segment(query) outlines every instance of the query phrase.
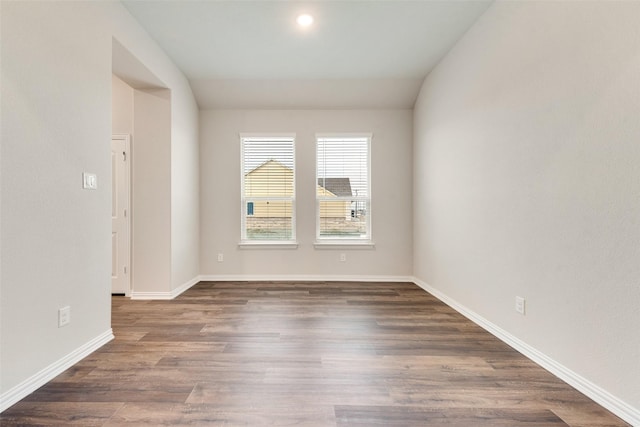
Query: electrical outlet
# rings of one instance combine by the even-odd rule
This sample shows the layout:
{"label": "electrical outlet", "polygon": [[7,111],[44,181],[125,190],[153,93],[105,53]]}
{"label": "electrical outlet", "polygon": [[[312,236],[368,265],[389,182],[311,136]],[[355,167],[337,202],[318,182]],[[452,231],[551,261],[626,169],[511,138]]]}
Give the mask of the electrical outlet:
{"label": "electrical outlet", "polygon": [[340,261],[342,262],[346,262],[346,255],[345,253],[341,253],[340,256]]}
{"label": "electrical outlet", "polygon": [[70,323],[71,319],[70,306],[66,306],[64,307],[59,309],[58,312],[58,327],[62,327],[67,325]]}
{"label": "electrical outlet", "polygon": [[516,297],[515,306],[515,310],[519,313],[523,315],[525,315],[525,302],[526,304],[525,298],[517,296]]}
{"label": "electrical outlet", "polygon": [[224,261],[224,257],[223,253],[218,253],[217,260],[218,262],[222,262]]}

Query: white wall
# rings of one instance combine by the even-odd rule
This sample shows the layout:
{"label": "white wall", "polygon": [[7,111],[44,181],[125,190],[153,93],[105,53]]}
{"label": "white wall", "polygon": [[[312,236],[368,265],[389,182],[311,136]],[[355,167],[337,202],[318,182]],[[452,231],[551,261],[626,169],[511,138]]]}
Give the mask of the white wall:
{"label": "white wall", "polygon": [[132,135],[134,127],[134,114],[133,110],[134,102],[134,91],[132,87],[113,74],[112,79],[112,134],[127,134]]}
{"label": "white wall", "polygon": [[[75,351],[96,344],[95,338],[108,339],[110,332],[110,171],[109,152],[111,132],[112,38],[115,37],[171,89],[171,151],[178,159],[166,173],[168,183],[180,182],[180,188],[195,194],[172,201],[171,234],[187,234],[179,249],[198,260],[197,214],[181,215],[184,210],[197,211],[198,177],[193,173],[199,167],[192,154],[198,150],[197,108],[186,79],[122,6],[115,2],[10,2],[2,1],[2,45],[1,78],[2,96],[1,216],[0,391],[3,403],[47,377],[36,377],[38,373],[52,374]],[[173,266],[179,260],[171,258],[172,272],[166,283],[180,283],[198,276],[197,261],[184,266]],[[81,188],[82,171],[98,174],[98,189],[90,192]],[[63,328],[57,328],[57,309],[65,305],[71,305],[71,324]],[[181,206],[185,199],[191,205]]]}
{"label": "white wall", "polygon": [[134,127],[132,149],[132,212],[132,297],[157,293],[169,293],[171,289],[171,272],[172,268],[171,249],[172,220],[171,213],[172,200],[171,173],[172,162],[171,153],[171,92],[166,89],[151,89],[149,90],[134,90],[133,97]]}
{"label": "white wall", "polygon": [[183,80],[180,86],[180,90],[175,90],[177,86],[172,87],[171,100],[172,105],[171,118],[171,288],[174,293],[179,289],[183,290],[187,286],[194,283],[200,272],[199,258],[200,232],[200,191],[199,184],[200,180],[199,161],[199,111],[187,82]]}
{"label": "white wall", "polygon": [[[411,110],[364,111],[344,110],[328,111],[306,110],[302,111],[254,110],[211,110],[200,112],[201,146],[201,271],[203,275],[243,277],[333,276],[369,277],[374,276],[407,277],[412,274],[411,161],[412,116]],[[374,250],[336,249],[314,249],[315,233],[315,132],[325,133],[342,132],[372,132],[372,234],[376,245]],[[240,147],[239,136],[241,132],[296,133],[297,240],[300,246],[296,249],[239,249],[240,233]],[[347,253],[347,262],[339,262],[339,253]],[[224,262],[217,263],[217,253],[224,253]]]}
{"label": "white wall", "polygon": [[[2,166],[2,271],[0,392],[5,392],[67,354],[110,330],[110,242],[110,170],[108,160],[111,129],[110,96],[111,74],[110,37],[100,31],[99,19],[87,7],[79,6],[76,15],[72,4],[2,2]],[[71,305],[71,324],[63,328],[57,328],[57,310],[66,305]],[[98,189],[94,191],[83,190],[81,184],[84,171],[98,174]]]}
{"label": "white wall", "polygon": [[[640,2],[496,2],[426,79],[415,110],[414,177],[414,272],[421,280],[631,406],[640,408],[640,123],[637,116],[640,108]],[[516,294],[527,298],[527,313],[524,317],[513,311]]]}
{"label": "white wall", "polygon": [[[185,129],[172,132],[171,111],[172,93],[167,89],[141,87],[135,90],[121,79],[114,75],[112,79],[112,128],[114,134],[133,134],[132,157],[133,218],[132,235],[132,283],[133,297],[167,297],[175,290],[197,277],[199,270],[199,257],[192,249],[199,246],[199,178],[197,165],[198,161],[198,143],[172,144],[173,135],[178,140],[197,141],[197,115],[191,117],[192,124]],[[134,85],[140,86],[140,79],[132,79]]]}
{"label": "white wall", "polygon": [[[115,4],[116,13],[111,22],[115,27],[113,31],[114,38],[121,44],[135,57],[131,77],[142,85],[133,87],[139,92],[149,92],[149,84],[157,89],[160,82],[171,91],[170,169],[165,170],[171,186],[165,190],[170,196],[170,228],[157,228],[156,233],[170,241],[170,278],[157,283],[153,290],[146,287],[142,291],[150,295],[167,292],[165,282],[170,288],[170,296],[186,285],[192,284],[199,274],[199,160],[198,107],[188,82],[181,72],[121,5]],[[135,134],[133,144],[135,152]],[[144,280],[150,285],[151,280]],[[145,81],[149,76],[153,79]]]}

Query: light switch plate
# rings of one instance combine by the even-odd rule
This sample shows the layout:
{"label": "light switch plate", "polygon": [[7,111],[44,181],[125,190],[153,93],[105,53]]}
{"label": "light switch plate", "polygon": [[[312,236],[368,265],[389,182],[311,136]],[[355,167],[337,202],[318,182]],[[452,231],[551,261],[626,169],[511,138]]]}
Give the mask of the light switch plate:
{"label": "light switch plate", "polygon": [[83,173],[83,188],[86,189],[97,189],[97,175],[92,173],[85,173],[87,172]]}

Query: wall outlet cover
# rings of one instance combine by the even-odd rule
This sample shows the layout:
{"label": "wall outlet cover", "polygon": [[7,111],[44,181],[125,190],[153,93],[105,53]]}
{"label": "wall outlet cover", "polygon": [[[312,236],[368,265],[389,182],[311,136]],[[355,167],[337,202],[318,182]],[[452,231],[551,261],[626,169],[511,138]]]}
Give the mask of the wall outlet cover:
{"label": "wall outlet cover", "polygon": [[64,307],[59,309],[58,312],[58,327],[62,327],[67,325],[71,322],[70,306],[66,306]]}

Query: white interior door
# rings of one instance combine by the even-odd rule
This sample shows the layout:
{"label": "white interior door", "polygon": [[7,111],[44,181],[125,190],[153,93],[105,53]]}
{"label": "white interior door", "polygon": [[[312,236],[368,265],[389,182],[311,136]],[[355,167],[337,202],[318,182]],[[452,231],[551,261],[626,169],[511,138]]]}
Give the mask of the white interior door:
{"label": "white interior door", "polygon": [[111,146],[112,184],[112,293],[130,295],[130,280],[130,205],[130,170],[129,166],[130,140],[129,135],[113,135]]}

